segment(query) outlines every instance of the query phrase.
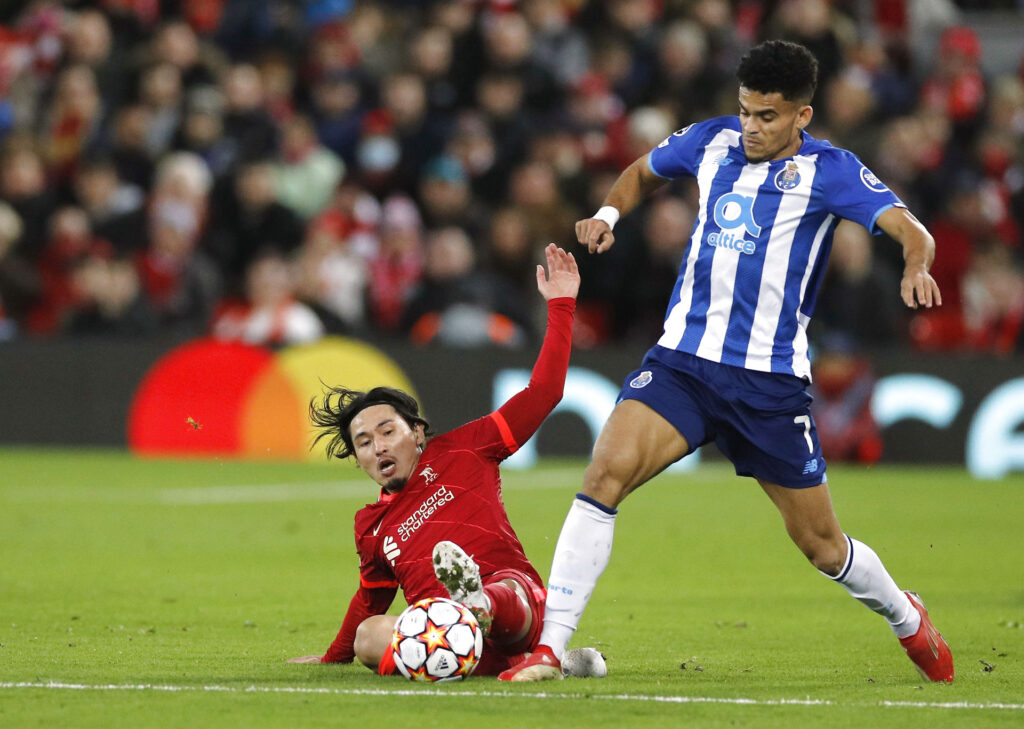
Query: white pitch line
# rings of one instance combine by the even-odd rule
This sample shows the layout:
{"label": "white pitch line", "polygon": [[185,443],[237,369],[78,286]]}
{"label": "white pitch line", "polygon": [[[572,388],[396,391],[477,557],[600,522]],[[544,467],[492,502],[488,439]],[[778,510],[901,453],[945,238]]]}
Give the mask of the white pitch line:
{"label": "white pitch line", "polygon": [[220,685],[198,686],[158,684],[91,684],[52,682],[0,682],[0,689],[41,689],[79,691],[120,691],[258,693],[371,696],[481,698],[577,699],[678,704],[714,704],[756,706],[801,706],[864,707],[877,706],[889,708],[950,709],[1024,711],[1024,704],[997,702],[962,702],[880,701],[876,703],[858,702],[843,703],[825,699],[761,699],[714,697],[618,694],[561,694],[542,692],[536,693],[497,691],[472,691],[445,689],[349,689],[314,687],[262,686],[233,687]]}

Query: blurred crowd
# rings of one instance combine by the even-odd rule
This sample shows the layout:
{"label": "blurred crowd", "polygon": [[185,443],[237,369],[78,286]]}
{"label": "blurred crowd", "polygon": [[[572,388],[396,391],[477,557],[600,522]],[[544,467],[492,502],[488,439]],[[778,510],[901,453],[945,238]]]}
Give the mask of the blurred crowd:
{"label": "blurred crowd", "polygon": [[[275,345],[310,341],[328,333],[464,346],[530,343],[544,324],[533,277],[544,245],[552,241],[575,251],[583,273],[576,338],[578,346],[654,341],[694,218],[694,185],[675,182],[616,227],[617,246],[598,258],[577,249],[574,221],[594,213],[620,169],[690,121],[736,112],[735,66],[748,47],[765,38],[795,39],[813,49],[822,67],[811,133],[855,152],[908,203],[935,235],[939,253],[933,272],[944,294],[941,311],[909,312],[899,302],[899,246],[846,222],[839,227],[811,333],[822,344],[1010,353],[1024,349],[1024,250],[1024,61],[1002,74],[988,74],[982,67],[982,42],[950,0],[436,0],[96,0],[92,2],[31,2],[0,24],[0,340],[89,335],[140,336],[169,331]],[[1016,2],[969,4],[1013,11]],[[935,50],[922,60],[921,39]]]}

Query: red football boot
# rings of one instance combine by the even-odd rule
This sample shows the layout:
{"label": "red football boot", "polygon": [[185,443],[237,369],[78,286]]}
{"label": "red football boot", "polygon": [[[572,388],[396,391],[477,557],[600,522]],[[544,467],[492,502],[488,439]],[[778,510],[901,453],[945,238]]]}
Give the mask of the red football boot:
{"label": "red football boot", "polygon": [[899,639],[906,652],[924,678],[934,682],[954,682],[954,669],[951,651],[948,645],[931,621],[924,604],[915,592],[907,591],[906,594],[921,617],[921,624],[916,634]]}
{"label": "red football boot", "polygon": [[561,664],[548,646],[540,645],[529,657],[515,666],[500,673],[498,677],[498,681],[521,681],[528,682],[552,680],[559,680],[563,678]]}

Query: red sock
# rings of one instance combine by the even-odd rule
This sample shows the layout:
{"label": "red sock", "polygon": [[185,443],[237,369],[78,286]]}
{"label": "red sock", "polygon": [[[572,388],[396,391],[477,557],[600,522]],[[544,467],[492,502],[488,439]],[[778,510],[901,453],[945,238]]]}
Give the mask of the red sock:
{"label": "red sock", "polygon": [[529,615],[528,609],[515,590],[503,582],[499,582],[484,586],[484,591],[491,603],[491,610],[493,621],[489,638],[499,644],[507,643],[516,638],[522,633]]}

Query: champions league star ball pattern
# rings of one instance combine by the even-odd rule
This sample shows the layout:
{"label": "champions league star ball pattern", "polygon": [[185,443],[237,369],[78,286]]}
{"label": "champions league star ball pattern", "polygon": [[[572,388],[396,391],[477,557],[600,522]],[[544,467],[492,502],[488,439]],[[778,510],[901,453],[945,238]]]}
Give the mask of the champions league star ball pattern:
{"label": "champions league star ball pattern", "polygon": [[446,598],[434,597],[421,600],[408,607],[398,618],[391,644],[395,665],[402,675],[413,681],[451,681],[464,679],[473,672],[482,653],[483,634],[476,619],[470,610],[461,604]]}

